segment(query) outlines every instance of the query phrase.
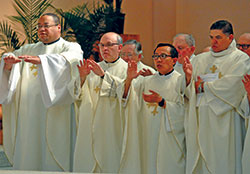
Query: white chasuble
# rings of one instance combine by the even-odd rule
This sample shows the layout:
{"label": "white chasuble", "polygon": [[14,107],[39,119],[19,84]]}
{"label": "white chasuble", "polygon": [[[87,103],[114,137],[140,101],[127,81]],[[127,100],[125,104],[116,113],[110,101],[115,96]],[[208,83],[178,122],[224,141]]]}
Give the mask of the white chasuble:
{"label": "white chasuble", "polygon": [[[120,170],[120,173],[135,173],[152,174],[156,173],[161,174],[185,174],[185,149],[184,126],[184,100],[183,93],[185,89],[185,80],[178,72],[174,71],[170,74],[165,76],[161,76],[157,73],[151,76],[143,77],[140,76],[132,81],[132,82],[126,102],[125,114],[126,126],[124,135],[123,148],[122,162]],[[148,103],[143,100],[142,93],[150,94],[149,90],[152,90],[156,92],[164,98],[166,102],[166,109],[164,109],[157,104],[159,103]],[[118,91],[118,92],[122,98],[123,91],[122,86]]]}
{"label": "white chasuble", "polygon": [[241,81],[244,74],[250,70],[250,62],[247,56],[236,48],[236,44],[234,39],[228,48],[221,52],[215,53],[211,51],[196,56],[193,62],[193,78],[196,79],[198,75],[205,79],[204,88],[204,92],[197,97],[194,88],[194,83],[190,85],[189,92],[187,91],[190,101],[189,115],[187,117],[185,124],[187,139],[187,169],[186,173],[190,174],[191,173],[234,174],[241,173],[241,160],[243,139],[241,129],[243,125],[239,110],[240,103],[244,95],[244,88]]}
{"label": "white chasuble", "polygon": [[81,103],[79,108],[77,137],[75,150],[74,163],[74,172],[97,172],[116,173],[119,171],[121,155],[124,124],[124,120],[122,112],[120,110],[120,103],[116,94],[116,89],[119,81],[126,78],[127,68],[127,63],[123,60],[119,58],[115,63],[107,63],[104,61],[100,62],[99,64],[107,74],[113,75],[116,80],[110,79],[108,75],[105,75],[103,79],[91,72],[88,76],[82,88]]}
{"label": "white chasuble", "polygon": [[17,56],[26,55],[39,56],[41,60],[41,64],[37,65],[23,62],[13,65],[11,72],[3,71],[4,61],[1,62],[0,73],[1,84],[0,85],[0,103],[3,104],[4,149],[7,156],[14,169],[23,170],[37,170],[60,171],[70,171],[70,150],[71,145],[70,136],[70,129],[71,105],[78,96],[80,92],[80,85],[79,74],[76,66],[82,58],[82,51],[80,47],[77,43],[70,43],[61,38],[57,42],[47,45],[40,42],[23,46],[18,50],[10,54]]}
{"label": "white chasuble", "polygon": [[137,63],[137,71],[139,71],[145,69],[149,69],[152,73],[153,74],[156,72],[155,69],[149,66],[144,64],[140,61]]}

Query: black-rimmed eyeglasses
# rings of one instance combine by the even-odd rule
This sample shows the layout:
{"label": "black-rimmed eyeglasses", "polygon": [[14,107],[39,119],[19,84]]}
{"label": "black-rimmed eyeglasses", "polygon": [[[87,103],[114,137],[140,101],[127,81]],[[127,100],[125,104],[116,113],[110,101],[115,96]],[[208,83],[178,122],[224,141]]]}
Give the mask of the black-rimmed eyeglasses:
{"label": "black-rimmed eyeglasses", "polygon": [[156,54],[152,55],[152,58],[155,59],[159,58],[159,57],[163,59],[168,58],[166,57],[171,57],[171,55],[169,55],[162,53],[164,54],[157,55],[159,54]]}
{"label": "black-rimmed eyeglasses", "polygon": [[243,50],[247,50],[250,46],[250,44],[237,44],[237,48],[243,47],[242,48]]}

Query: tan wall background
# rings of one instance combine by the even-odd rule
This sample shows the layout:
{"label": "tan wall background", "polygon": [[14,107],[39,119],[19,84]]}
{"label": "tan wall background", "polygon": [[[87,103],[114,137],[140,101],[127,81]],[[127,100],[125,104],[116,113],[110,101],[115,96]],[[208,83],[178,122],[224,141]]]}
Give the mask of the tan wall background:
{"label": "tan wall background", "polygon": [[[209,37],[208,37],[210,25],[215,21],[221,19],[228,19],[234,26],[235,37],[238,38],[241,33],[250,32],[250,0],[194,0],[123,0],[122,9],[125,14],[125,23],[124,34],[139,34],[141,42],[142,43],[145,57],[143,61],[147,64],[152,65],[151,55],[154,48],[158,42],[171,42],[174,35],[180,32],[192,34],[196,40],[196,54],[200,52],[205,47],[209,45]],[[53,5],[57,7],[66,10],[84,2],[92,3],[92,0],[54,0]],[[4,16],[15,15],[14,9],[12,6],[12,0],[0,0],[1,3],[0,20],[4,19]]]}

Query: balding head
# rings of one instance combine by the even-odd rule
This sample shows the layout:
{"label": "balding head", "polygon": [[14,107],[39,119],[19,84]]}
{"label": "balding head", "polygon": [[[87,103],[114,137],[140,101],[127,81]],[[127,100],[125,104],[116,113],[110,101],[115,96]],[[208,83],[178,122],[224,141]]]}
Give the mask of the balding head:
{"label": "balding head", "polygon": [[180,57],[186,57],[186,55],[189,59],[194,53],[195,49],[195,41],[192,35],[190,34],[186,34],[180,33],[176,35],[173,39],[173,45],[177,50],[179,54]]}
{"label": "balding head", "polygon": [[111,32],[107,32],[109,33],[106,33],[101,37],[99,47],[100,47],[100,51],[101,55],[105,61],[110,62],[114,62],[119,56],[122,46],[122,38],[117,33]]}
{"label": "balding head", "polygon": [[239,38],[237,42],[237,46],[238,48],[239,49],[247,54],[248,54],[249,58],[250,56],[250,33],[246,33],[242,34]]}

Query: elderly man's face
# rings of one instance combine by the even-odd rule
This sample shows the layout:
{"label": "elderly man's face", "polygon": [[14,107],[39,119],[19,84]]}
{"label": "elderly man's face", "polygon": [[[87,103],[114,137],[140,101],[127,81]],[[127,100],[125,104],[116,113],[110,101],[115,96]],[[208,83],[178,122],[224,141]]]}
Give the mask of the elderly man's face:
{"label": "elderly man's face", "polygon": [[210,30],[210,37],[211,47],[214,52],[219,52],[223,51],[227,49],[231,43],[233,39],[233,35],[231,34],[228,36],[221,31],[223,30],[215,29],[214,30]]}
{"label": "elderly man's face", "polygon": [[135,51],[135,45],[133,44],[127,44],[129,45],[124,45],[121,50],[121,54],[120,54],[122,59],[127,62],[130,60],[133,60],[137,62],[140,60],[140,55],[137,55]]}
{"label": "elderly man's face", "polygon": [[237,45],[238,49],[239,49],[247,54],[248,54],[249,58],[250,56],[250,37],[245,36],[247,35],[242,35],[238,40]]}
{"label": "elderly man's face", "polygon": [[190,46],[187,44],[184,36],[180,35],[181,36],[176,37],[174,41],[173,40],[173,45],[177,50],[179,54],[180,57],[186,57],[186,55],[189,59],[191,57],[195,50],[195,47],[194,46]]}
{"label": "elderly man's face", "polygon": [[114,33],[107,33],[102,36],[102,37],[99,44],[100,50],[101,55],[104,60],[108,62],[112,62],[116,60],[119,56],[122,45],[117,43],[117,35]]}
{"label": "elderly man's face", "polygon": [[[158,49],[156,50],[154,56],[155,54],[154,63],[156,68],[158,72],[160,72],[162,74],[166,74],[173,70],[174,64],[176,63],[177,59],[178,58],[173,58],[169,56],[171,56],[170,52],[171,48],[167,46],[163,47],[156,48]],[[162,57],[165,55],[165,58]]]}
{"label": "elderly man's face", "polygon": [[55,24],[55,23],[52,16],[45,15],[45,16],[40,17],[40,19],[38,21],[38,36],[41,42],[46,43],[50,43],[58,39],[61,35],[61,26],[59,24]]}

